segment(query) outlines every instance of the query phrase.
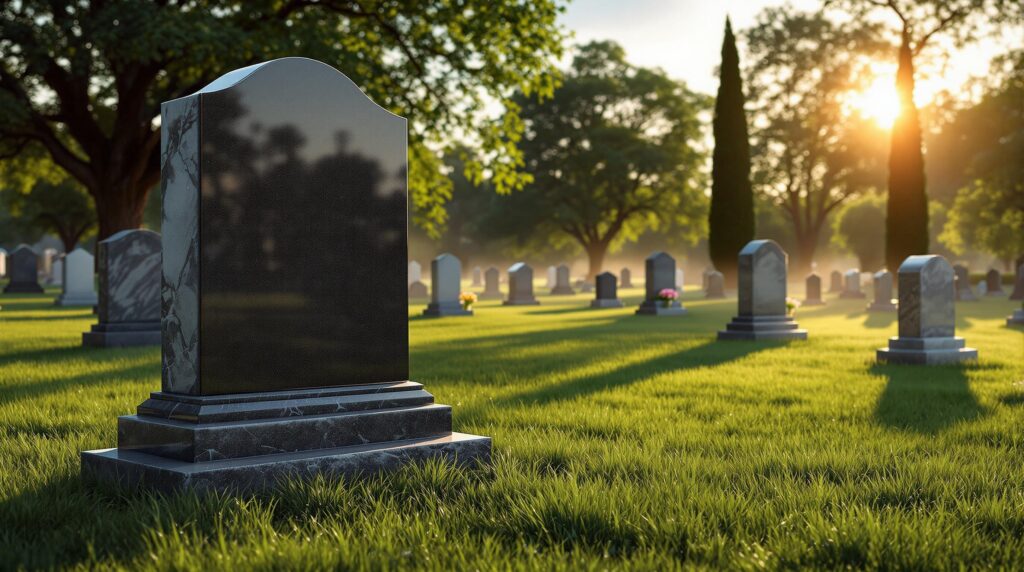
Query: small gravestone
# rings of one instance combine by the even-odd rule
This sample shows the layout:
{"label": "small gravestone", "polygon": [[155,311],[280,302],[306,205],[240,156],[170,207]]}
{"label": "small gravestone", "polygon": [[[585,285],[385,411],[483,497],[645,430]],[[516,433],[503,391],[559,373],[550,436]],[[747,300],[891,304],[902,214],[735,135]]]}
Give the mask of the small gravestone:
{"label": "small gravestone", "polygon": [[411,300],[429,298],[429,293],[428,288],[424,282],[417,280],[408,286],[408,298]]}
{"label": "small gravestone", "polygon": [[985,295],[993,297],[1006,295],[1005,291],[1002,288],[1002,280],[1001,273],[997,270],[993,268],[988,271],[985,278],[986,290]]}
{"label": "small gravestone", "polygon": [[663,291],[667,290],[676,291],[675,280],[675,259],[663,252],[655,252],[645,260],[645,299],[636,312],[637,315],[656,316],[677,316],[686,314],[687,310],[683,307],[677,298],[665,299],[660,298]]}
{"label": "small gravestone", "polygon": [[570,270],[568,266],[563,264],[557,267],[556,272],[556,279],[555,284],[551,291],[551,295],[574,295],[575,293],[570,282]]}
{"label": "small gravestone", "polygon": [[0,247],[0,278],[6,277],[7,273],[6,269],[8,252],[4,249]]}
{"label": "small gravestone", "polygon": [[954,265],[955,285],[956,300],[961,301],[976,301],[977,299],[972,289],[970,282],[969,269],[963,265]]}
{"label": "small gravestone", "polygon": [[1006,320],[1007,326],[1024,326],[1024,308],[1020,308],[1015,310]]}
{"label": "small gravestone", "polygon": [[296,479],[362,477],[435,458],[459,465],[473,465],[490,457],[490,438],[452,433],[451,407],[437,404],[421,384],[409,381],[408,308],[402,270],[407,263],[407,121],[372,103],[352,81],[328,65],[305,58],[284,58],[231,72],[192,95],[164,103],[161,110],[161,183],[163,202],[162,389],[118,422],[118,449],[82,453],[82,472],[94,478],[168,489],[251,491],[270,489]]}
{"label": "small gravestone", "polygon": [[866,297],[861,288],[861,273],[859,269],[851,269],[844,274],[844,286],[839,298],[850,299],[862,299]]}
{"label": "small gravestone", "polygon": [[482,278],[482,270],[479,266],[475,266],[472,270],[472,274],[471,287],[479,287],[483,285]]}
{"label": "small gravestone", "polygon": [[1010,296],[1010,300],[1020,301],[1024,299],[1024,262],[1021,262],[1017,267],[1015,277],[1014,288]]}
{"label": "small gravestone", "polygon": [[27,293],[42,293],[43,289],[38,280],[38,256],[34,250],[27,245],[21,244],[9,255],[8,276],[10,281],[4,290],[4,294]]}
{"label": "small gravestone", "polygon": [[716,270],[711,266],[705,268],[702,272],[702,284],[701,288],[707,292],[708,286],[708,280],[711,273]]}
{"label": "small gravestone", "polygon": [[415,261],[409,261],[407,269],[407,281],[410,286],[415,282],[422,282],[422,268],[419,262]]}
{"label": "small gravestone", "polygon": [[481,300],[494,300],[503,298],[500,288],[500,277],[499,270],[494,267],[489,267],[484,274],[484,280],[485,290],[477,297]]}
{"label": "small gravestone", "polygon": [[605,272],[596,276],[595,280],[596,284],[596,297],[591,303],[591,308],[619,308],[623,307],[623,303],[617,297],[617,281],[615,275],[609,272]]}
{"label": "small gravestone", "polygon": [[91,331],[83,333],[83,345],[94,347],[113,347],[159,345],[161,341],[161,235],[150,230],[123,230],[97,244],[97,270],[99,277],[98,323],[92,326]]}
{"label": "small gravestone", "polygon": [[787,255],[778,244],[771,240],[755,240],[747,244],[739,253],[738,266],[738,313],[723,331],[718,332],[718,340],[807,340],[807,330],[800,330],[797,323],[787,310]]}
{"label": "small gravestone", "polygon": [[815,273],[811,273],[805,280],[805,298],[801,305],[808,306],[824,305],[825,303],[822,298],[822,281],[820,276]]}
{"label": "small gravestone", "polygon": [[631,279],[631,271],[627,268],[623,267],[620,271],[620,278],[619,283],[622,288],[632,288],[633,286]]}
{"label": "small gravestone", "polygon": [[684,285],[684,272],[681,268],[677,268],[675,272],[675,285],[676,289],[682,292]]}
{"label": "small gravestone", "polygon": [[48,284],[52,285],[61,286],[63,285],[64,271],[64,263],[62,255],[57,255],[53,260],[51,264],[51,270],[52,272]]}
{"label": "small gravestone", "polygon": [[837,270],[833,270],[830,275],[830,282],[829,293],[841,293],[843,290],[843,274]]}
{"label": "small gravestone", "polygon": [[62,306],[93,306],[99,303],[95,289],[94,273],[95,265],[93,256],[82,248],[77,248],[64,257],[63,293],[55,300],[55,305]]}
{"label": "small gravestone", "polygon": [[461,269],[461,264],[456,256],[445,253],[435,258],[431,263],[431,302],[424,311],[422,315],[433,317],[460,316],[473,316],[473,310],[464,309],[459,298],[461,291],[460,285]]}
{"label": "small gravestone", "polygon": [[893,301],[893,277],[891,273],[886,270],[882,270],[873,275],[873,286],[874,300],[867,306],[867,310],[871,312],[892,312],[897,310],[897,306]]}
{"label": "small gravestone", "polygon": [[964,339],[955,336],[955,293],[953,269],[943,257],[936,255],[915,255],[907,258],[899,268],[898,337],[890,338],[889,347],[877,350],[877,361],[890,363],[930,365],[954,363],[977,359],[977,350],[965,347]]}
{"label": "small gravestone", "polygon": [[987,284],[985,280],[983,280],[978,283],[977,288],[977,292],[978,296],[983,297],[987,294]]}
{"label": "small gravestone", "polygon": [[713,269],[706,277],[705,291],[707,299],[720,299],[725,298],[724,279],[724,274]]}
{"label": "small gravestone", "polygon": [[538,305],[539,303],[534,296],[533,287],[533,271],[531,267],[524,263],[520,262],[511,266],[508,270],[508,276],[509,290],[508,299],[503,302],[503,305]]}
{"label": "small gravestone", "polygon": [[557,268],[554,266],[549,266],[546,270],[546,278],[545,287],[549,289],[554,288],[556,284],[557,280]]}
{"label": "small gravestone", "polygon": [[594,284],[590,282],[585,279],[580,279],[578,282],[578,287],[582,293],[589,293],[594,292]]}
{"label": "small gravestone", "polygon": [[40,260],[41,264],[40,272],[41,272],[44,283],[50,285],[54,284],[53,264],[59,252],[53,248],[45,248]]}

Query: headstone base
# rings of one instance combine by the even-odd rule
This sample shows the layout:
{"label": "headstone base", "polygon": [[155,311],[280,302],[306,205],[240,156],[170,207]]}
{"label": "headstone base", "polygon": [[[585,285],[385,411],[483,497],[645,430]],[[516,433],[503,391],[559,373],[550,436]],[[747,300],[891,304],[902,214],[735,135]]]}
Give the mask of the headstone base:
{"label": "headstone base", "polygon": [[28,283],[15,283],[11,282],[4,290],[4,294],[11,294],[30,293],[39,294],[44,292],[43,288],[38,284]]}
{"label": "headstone base", "polygon": [[824,301],[820,299],[808,299],[801,302],[801,306],[818,306],[825,305]]}
{"label": "headstone base", "polygon": [[57,297],[54,303],[57,306],[67,307],[70,306],[94,306],[99,302],[95,293],[81,293],[77,294],[73,293],[71,294],[63,294]]}
{"label": "headstone base", "polygon": [[150,322],[106,323],[93,324],[91,331],[82,333],[82,343],[84,347],[123,347],[161,345],[161,326],[159,320]]}
{"label": "headstone base", "polygon": [[540,305],[540,302],[535,299],[531,299],[529,300],[506,300],[502,302],[502,305],[507,306],[530,305]]}
{"label": "headstone base", "polygon": [[286,478],[308,478],[318,475],[341,477],[372,474],[432,458],[443,458],[464,467],[490,462],[491,438],[451,432],[451,407],[433,403],[433,397],[414,381],[328,388],[198,397],[156,392],[138,408],[138,414],[118,418],[118,448],[83,452],[81,458],[83,476],[98,480],[167,491],[179,490],[252,492],[268,489]]}
{"label": "headstone base", "polygon": [[487,293],[489,292],[483,292],[478,295],[478,300],[498,300],[503,298],[502,292]]}
{"label": "headstone base", "polygon": [[726,326],[726,330],[718,331],[718,340],[807,340],[807,331],[800,329],[794,318],[790,316],[737,316]]}
{"label": "headstone base", "polygon": [[551,295],[574,295],[575,293],[574,289],[569,286],[555,286],[550,292]]}
{"label": "headstone base", "polygon": [[464,309],[461,304],[444,304],[430,303],[427,308],[423,311],[423,316],[434,317],[443,317],[472,316],[474,311]]}
{"label": "headstone base", "polygon": [[1024,308],[1019,310],[1015,310],[1013,314],[1006,319],[1007,326],[1024,326]]}
{"label": "headstone base", "polygon": [[683,307],[678,301],[673,302],[670,306],[666,307],[661,301],[651,302],[653,301],[644,301],[636,311],[636,315],[655,316],[679,316],[687,314],[687,309]]}
{"label": "headstone base", "polygon": [[879,348],[876,353],[876,361],[894,364],[931,365],[952,364],[978,359],[978,353],[976,349],[965,347],[964,339],[960,337],[928,338],[909,338],[891,337],[889,343],[889,348]]}
{"label": "headstone base", "polygon": [[894,312],[898,310],[897,304],[891,303],[883,303],[873,302],[867,305],[867,312]]}
{"label": "headstone base", "polygon": [[595,299],[591,301],[590,308],[622,308],[623,304],[621,300],[617,299]]}
{"label": "headstone base", "polygon": [[839,298],[844,299],[865,299],[867,295],[863,292],[853,292],[841,291],[839,297]]}

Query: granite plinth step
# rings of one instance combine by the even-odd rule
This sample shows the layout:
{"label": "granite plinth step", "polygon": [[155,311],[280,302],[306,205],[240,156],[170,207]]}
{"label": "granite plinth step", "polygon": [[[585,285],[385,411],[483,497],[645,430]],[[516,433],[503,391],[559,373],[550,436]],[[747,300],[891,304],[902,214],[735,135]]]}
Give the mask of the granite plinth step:
{"label": "granite plinth step", "polygon": [[530,305],[540,305],[540,302],[535,299],[529,300],[507,300],[503,301],[502,305],[507,306]]}
{"label": "granite plinth step", "polygon": [[737,316],[726,326],[726,330],[719,331],[716,339],[730,341],[787,340],[807,340],[807,331],[799,328],[798,324],[792,316]]}
{"label": "granite plinth step", "polygon": [[966,348],[964,339],[959,337],[921,338],[899,337],[891,337],[889,343],[889,348],[879,348],[876,353],[876,361],[893,364],[932,365],[954,364],[978,359],[978,351],[973,348]]}
{"label": "granite plinth step", "polygon": [[12,282],[4,289],[3,294],[40,294],[44,292],[43,288],[39,284],[23,283],[18,283]]}
{"label": "granite plinth step", "polygon": [[371,384],[300,390],[207,396],[192,396],[155,392],[137,408],[137,415],[197,423],[208,423],[289,417],[300,415],[314,415],[427,405],[433,403],[433,396],[417,382],[406,381],[393,383]]}
{"label": "granite plinth step", "polygon": [[472,316],[474,311],[464,309],[460,303],[448,304],[450,303],[430,303],[427,308],[423,311],[423,316],[434,317]]}
{"label": "granite plinth step", "polygon": [[148,321],[146,322],[135,322],[99,323],[92,326],[91,331],[82,333],[82,341],[84,347],[123,347],[161,345],[160,321]]}
{"label": "granite plinth step", "polygon": [[1024,309],[1019,310],[1015,310],[1014,313],[1007,318],[1006,322],[1008,326],[1024,326]]}
{"label": "granite plinth step", "polygon": [[133,415],[119,417],[118,422],[118,448],[122,451],[134,451],[194,463],[233,458],[247,457],[422,438],[451,432],[452,424],[451,409],[448,405],[429,404],[415,407],[382,409],[323,415],[304,415],[266,419],[208,423],[193,423]]}
{"label": "granite plinth step", "polygon": [[618,299],[596,299],[591,301],[590,308],[623,308],[623,303]]}
{"label": "granite plinth step", "polygon": [[675,302],[667,307],[660,301],[657,302],[643,301],[635,313],[636,315],[649,316],[681,316],[687,314],[687,309],[682,306],[679,302]]}
{"label": "granite plinth step", "polygon": [[191,463],[139,452],[114,449],[87,451],[81,454],[82,476],[94,480],[134,487],[141,486],[168,492],[185,489],[201,492],[218,491],[247,493],[271,489],[284,479],[307,479],[319,475],[348,478],[395,470],[406,464],[440,458],[464,467],[472,467],[489,463],[491,454],[491,438],[459,433],[450,433],[425,438],[324,449],[294,453],[283,453],[199,463]]}
{"label": "granite plinth step", "polygon": [[893,303],[882,303],[874,302],[870,304],[866,308],[868,312],[894,312],[898,310],[898,306]]}

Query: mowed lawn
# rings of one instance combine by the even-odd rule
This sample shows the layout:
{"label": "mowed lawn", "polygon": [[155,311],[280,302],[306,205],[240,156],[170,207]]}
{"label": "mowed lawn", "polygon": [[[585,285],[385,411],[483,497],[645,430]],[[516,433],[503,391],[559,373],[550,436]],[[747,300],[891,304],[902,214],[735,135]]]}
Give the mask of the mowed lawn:
{"label": "mowed lawn", "polygon": [[171,496],[90,487],[80,482],[78,452],[116,444],[116,416],[130,413],[160,382],[159,349],[85,350],[79,338],[94,319],[88,309],[56,309],[48,296],[0,296],[0,568],[41,567],[188,569],[517,569],[830,568],[949,569],[964,566],[1024,568],[1024,332],[1003,325],[1015,304],[1004,298],[957,304],[958,333],[981,352],[979,365],[963,367],[877,366],[873,351],[896,333],[895,314],[865,314],[865,301],[828,300],[827,307],[799,309],[797,317],[811,339],[792,343],[715,342],[714,335],[735,313],[735,300],[703,301],[695,291],[683,297],[689,316],[658,318],[633,316],[642,291],[630,289],[623,310],[590,310],[589,295],[541,298],[541,306],[508,308],[497,302],[479,303],[474,318],[421,319],[422,304],[410,305],[411,372],[442,403],[453,405],[456,430],[494,437],[495,464],[488,470],[464,472],[438,463],[414,467],[389,476],[350,482],[291,483],[274,493],[254,498]]}

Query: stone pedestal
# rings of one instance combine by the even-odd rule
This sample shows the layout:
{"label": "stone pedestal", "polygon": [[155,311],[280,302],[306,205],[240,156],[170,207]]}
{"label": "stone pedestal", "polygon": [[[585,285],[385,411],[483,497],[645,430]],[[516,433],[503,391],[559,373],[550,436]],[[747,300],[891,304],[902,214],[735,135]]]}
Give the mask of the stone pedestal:
{"label": "stone pedestal", "polygon": [[658,300],[652,301],[644,300],[636,311],[636,315],[651,316],[679,316],[687,314],[687,309],[683,307],[678,301],[673,301],[670,305],[666,306],[663,301]]}
{"label": "stone pedestal", "polygon": [[82,453],[82,472],[87,477],[168,491],[179,490],[251,492],[268,489],[287,478],[320,475],[331,477],[365,476],[410,462],[440,457],[467,467],[490,461],[491,438],[452,432],[451,407],[434,403],[433,397],[418,383],[408,381],[333,388],[205,396],[186,396],[157,392],[137,408],[137,414],[118,418],[118,448]]}
{"label": "stone pedestal", "polygon": [[782,316],[735,316],[727,326],[725,330],[718,332],[718,340],[807,340],[807,330],[800,329],[793,316]]}
{"label": "stone pedestal", "polygon": [[738,259],[738,315],[718,335],[718,340],[807,340],[807,331],[800,329],[792,316],[787,315],[787,287],[788,257],[778,244],[770,240],[757,240],[749,242],[740,252]]}
{"label": "stone pedestal", "polygon": [[473,310],[468,310],[464,309],[460,302],[431,302],[423,312],[423,316],[434,317],[473,316]]}
{"label": "stone pedestal", "polygon": [[1011,315],[1006,319],[1007,326],[1024,326],[1024,309],[1018,309]]}
{"label": "stone pedestal", "polygon": [[150,230],[123,230],[97,244],[99,286],[98,323],[82,334],[82,342],[84,347],[117,347],[161,345],[161,306],[160,293],[161,235]]}
{"label": "stone pedestal", "polygon": [[889,343],[889,348],[878,348],[876,356],[878,361],[896,364],[929,365],[953,364],[968,360],[975,360],[979,357],[977,350],[972,348],[966,348],[964,338],[951,336],[938,338],[913,338],[891,337]]}

